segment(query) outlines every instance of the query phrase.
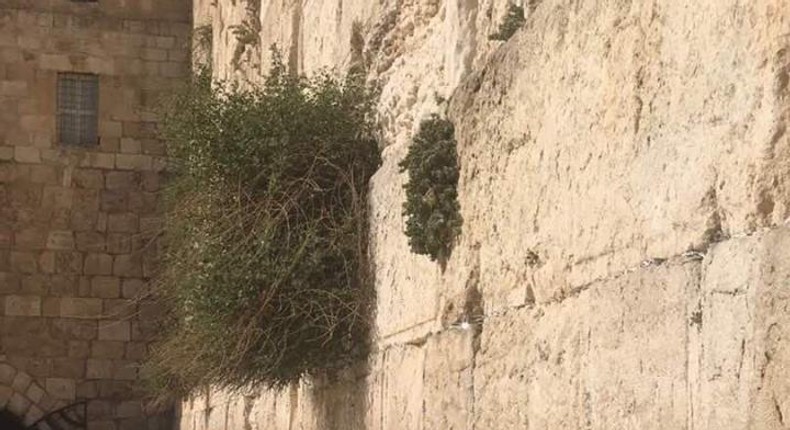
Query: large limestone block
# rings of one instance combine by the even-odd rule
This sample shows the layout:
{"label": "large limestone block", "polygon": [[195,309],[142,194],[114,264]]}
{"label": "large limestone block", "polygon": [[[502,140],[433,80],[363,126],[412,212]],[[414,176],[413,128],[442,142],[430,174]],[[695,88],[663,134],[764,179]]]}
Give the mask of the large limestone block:
{"label": "large limestone block", "polygon": [[428,339],[425,346],[426,350],[424,374],[424,403],[423,430],[467,430],[475,412],[474,395],[474,376],[475,336],[473,328],[465,330],[460,328],[441,333]]}
{"label": "large limestone block", "polygon": [[420,346],[406,346],[390,348],[384,352],[381,388],[381,419],[380,430],[413,429],[417,430],[422,428],[424,385],[425,349]]}
{"label": "large limestone block", "polygon": [[744,429],[785,429],[790,415],[790,381],[787,377],[787,370],[790,366],[790,349],[786,340],[790,337],[790,241],[790,229],[782,228],[768,233],[726,242],[716,246],[712,251],[704,272],[699,310],[699,340],[701,346],[698,358],[697,378],[691,380],[698,390],[693,407],[693,415],[696,428]]}
{"label": "large limestone block", "polygon": [[[711,240],[782,223],[790,213],[790,196],[786,173],[790,157],[786,128],[788,117],[787,40],[790,18],[780,4],[772,0],[753,1],[744,6],[735,0],[648,2],[576,2],[557,0],[540,2],[529,21],[473,78],[466,81],[454,97],[451,110],[457,126],[462,172],[460,196],[466,242],[481,246],[481,281],[490,306],[502,306],[510,290],[524,279],[534,282],[538,302],[555,300],[580,287],[637,265],[643,259],[676,255],[693,248],[705,248]],[[533,252],[541,259],[537,269],[528,263]]]}
{"label": "large limestone block", "polygon": [[539,308],[522,308],[488,319],[483,328],[480,351],[477,356],[474,376],[476,428],[576,428],[603,429],[627,428],[650,429],[686,429],[689,394],[686,379],[689,320],[688,298],[696,294],[699,278],[698,263],[673,261],[663,266],[645,269],[616,278],[599,282],[563,302]]}

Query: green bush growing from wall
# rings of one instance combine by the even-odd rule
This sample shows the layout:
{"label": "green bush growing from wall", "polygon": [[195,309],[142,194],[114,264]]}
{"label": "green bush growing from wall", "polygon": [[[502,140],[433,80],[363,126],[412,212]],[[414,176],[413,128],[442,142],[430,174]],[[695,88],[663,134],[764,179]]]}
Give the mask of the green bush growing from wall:
{"label": "green bush growing from wall", "polygon": [[456,145],[453,123],[434,114],[422,122],[405,159],[400,162],[401,171],[408,172],[408,181],[405,186],[406,196],[403,213],[406,217],[406,231],[412,251],[418,254],[428,255],[432,260],[444,263],[449,257],[455,239],[461,230],[462,220],[459,211],[457,188],[459,177]]}
{"label": "green bush growing from wall", "polygon": [[373,99],[359,78],[337,80],[325,75],[310,79],[289,74],[277,55],[273,67],[262,88],[245,91],[228,84],[213,82],[208,74],[200,73],[186,90],[172,98],[163,115],[163,128],[173,166],[167,197],[164,270],[157,284],[169,310],[161,340],[156,345],[146,371],[154,389],[164,393],[184,394],[209,383],[233,389],[249,385],[282,386],[306,374],[342,366],[365,355],[370,284],[367,260],[367,190],[369,179],[380,163],[373,118]]}
{"label": "green bush growing from wall", "polygon": [[503,21],[500,25],[496,33],[489,35],[489,40],[495,40],[506,41],[510,39],[517,30],[523,26],[526,22],[524,8],[511,3],[508,6],[508,11]]}

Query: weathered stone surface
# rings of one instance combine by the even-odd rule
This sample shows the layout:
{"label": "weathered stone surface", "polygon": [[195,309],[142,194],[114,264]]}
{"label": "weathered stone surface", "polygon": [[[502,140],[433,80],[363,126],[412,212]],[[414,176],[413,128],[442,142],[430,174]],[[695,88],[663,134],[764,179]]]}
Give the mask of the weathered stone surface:
{"label": "weathered stone surface", "polygon": [[129,321],[110,320],[106,321],[100,321],[98,334],[99,336],[99,340],[116,341],[131,341],[131,336],[130,325]]}
{"label": "weathered stone surface", "polygon": [[[476,424],[478,428],[520,428],[528,424],[540,428],[686,428],[690,394],[687,386],[688,332],[695,329],[689,325],[689,301],[695,296],[699,280],[698,264],[672,262],[665,266],[639,271],[616,278],[595,283],[577,295],[547,307],[512,310],[500,317],[489,318],[483,327],[481,347],[475,369]],[[668,332],[676,333],[671,337],[661,335]]]}
{"label": "weathered stone surface", "polygon": [[[787,369],[787,229],[782,227],[790,214],[790,160],[787,39],[790,17],[776,1],[674,0],[663,2],[572,2],[565,0],[526,1],[527,24],[505,43],[488,40],[505,14],[508,1],[446,2],[379,2],[312,0],[305,3],[264,2],[260,11],[261,46],[282,45],[290,69],[309,73],[325,65],[344,71],[354,59],[350,41],[355,21],[363,34],[370,79],[382,89],[378,109],[383,125],[383,164],[371,182],[371,243],[377,295],[375,354],[367,377],[366,429],[462,428],[469,429],[553,428],[782,429],[790,414],[790,391],[780,369]],[[445,270],[409,252],[401,211],[404,177],[397,168],[420,118],[447,109],[456,126],[461,169],[460,202],[465,227]],[[211,56],[216,77],[259,82],[269,60],[265,49],[241,48],[228,29],[250,17],[243,3],[195,1],[195,24],[213,23],[215,44]],[[480,291],[484,317],[479,340],[449,325],[464,318],[469,289]],[[302,401],[297,409],[301,428],[332,428],[302,408],[313,403]],[[280,409],[253,419],[275,429],[284,426]],[[203,406],[195,405],[187,414],[195,426],[206,423]],[[243,408],[233,398],[225,401],[231,421]],[[258,398],[281,399],[282,393],[262,392]],[[302,400],[306,390],[300,386],[292,398]],[[241,67],[231,66],[241,50]]]}
{"label": "weathered stone surface", "polygon": [[692,381],[697,391],[693,408],[694,428],[741,428],[780,429],[786,427],[785,417],[790,416],[790,382],[786,376],[786,370],[790,364],[790,312],[790,230],[783,229],[752,237],[733,240],[720,244],[713,248],[705,267],[698,310],[697,336],[694,340],[698,347]]}
{"label": "weathered stone surface", "polygon": [[90,319],[99,317],[102,313],[102,299],[77,298],[65,297],[61,299],[61,314],[63,317],[74,318],[85,318]]}
{"label": "weathered stone surface", "polygon": [[[536,8],[533,19],[478,73],[462,86],[452,101],[451,116],[456,119],[462,170],[461,203],[468,243],[481,245],[481,279],[492,305],[504,299],[504,291],[522,279],[534,278],[536,300],[549,301],[591,281],[635,265],[645,258],[665,257],[704,247],[710,240],[755,230],[761,226],[781,224],[788,215],[788,193],[779,168],[787,162],[788,138],[779,132],[787,121],[782,91],[777,84],[784,66],[763,66],[783,64],[781,44],[772,34],[780,34],[787,25],[768,1],[753,3],[742,13],[751,17],[722,32],[714,17],[725,18],[733,1],[671,2],[658,6],[642,3],[587,4],[576,9],[560,1],[544,2]],[[536,252],[542,264],[534,273],[525,262],[528,251]],[[701,47],[699,56],[677,46]]]}
{"label": "weathered stone surface", "polygon": [[37,296],[16,296],[12,295],[5,297],[5,315],[12,316],[40,316],[42,311],[41,302],[41,297]]}
{"label": "weathered stone surface", "polygon": [[474,373],[476,340],[474,328],[465,330],[460,328],[439,334],[428,339],[425,346],[424,393],[422,428],[426,430],[461,429],[469,428],[475,415],[485,413],[476,409]]}

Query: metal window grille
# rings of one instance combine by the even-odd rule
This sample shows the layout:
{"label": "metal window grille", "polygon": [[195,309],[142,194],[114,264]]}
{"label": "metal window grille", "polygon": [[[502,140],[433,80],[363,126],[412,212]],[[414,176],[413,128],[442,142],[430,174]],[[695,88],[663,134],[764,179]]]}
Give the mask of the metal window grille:
{"label": "metal window grille", "polygon": [[82,146],[98,144],[98,122],[99,80],[97,75],[90,74],[60,73],[58,77],[57,102],[58,108],[58,131],[60,143],[64,145],[75,145]]}

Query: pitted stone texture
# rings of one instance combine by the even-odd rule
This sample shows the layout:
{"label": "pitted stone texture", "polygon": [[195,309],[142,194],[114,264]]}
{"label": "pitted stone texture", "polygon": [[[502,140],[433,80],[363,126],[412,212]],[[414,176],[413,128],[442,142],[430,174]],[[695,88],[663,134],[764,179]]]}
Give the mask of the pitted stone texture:
{"label": "pitted stone texture", "polygon": [[[632,267],[647,258],[672,256],[691,249],[703,249],[711,241],[783,222],[790,214],[790,197],[786,174],[790,156],[790,141],[784,131],[788,123],[786,38],[779,37],[790,30],[790,19],[773,0],[756,1],[739,10],[736,0],[679,1],[664,2],[588,2],[574,6],[569,1],[542,1],[527,24],[479,71],[460,88],[452,101],[451,116],[456,122],[462,173],[460,193],[465,239],[481,247],[481,281],[489,307],[504,304],[508,290],[523,281],[534,282],[536,299],[544,303],[564,297],[573,289]],[[535,270],[526,263],[530,252],[538,254],[541,263]]]}
{"label": "pitted stone texture", "polygon": [[715,247],[705,268],[702,286],[699,341],[701,345],[699,357],[698,393],[694,406],[695,428],[738,428],[781,429],[787,426],[786,417],[790,416],[790,381],[785,374],[790,364],[790,347],[787,341],[790,335],[790,229],[781,229],[762,235],[729,241]]}
{"label": "pitted stone texture", "polygon": [[470,428],[476,411],[474,387],[475,343],[475,331],[471,327],[467,330],[458,329],[445,332],[429,338],[425,345],[424,392],[422,428],[426,430],[460,430]]}
{"label": "pitted stone texture", "polygon": [[475,428],[588,428],[595,429],[636,428],[645,429],[686,428],[689,393],[686,381],[688,316],[687,304],[689,296],[695,294],[699,277],[698,263],[664,266],[640,271],[591,285],[588,289],[560,303],[544,307],[513,310],[501,316],[488,319],[483,328],[481,346],[475,369]]}

